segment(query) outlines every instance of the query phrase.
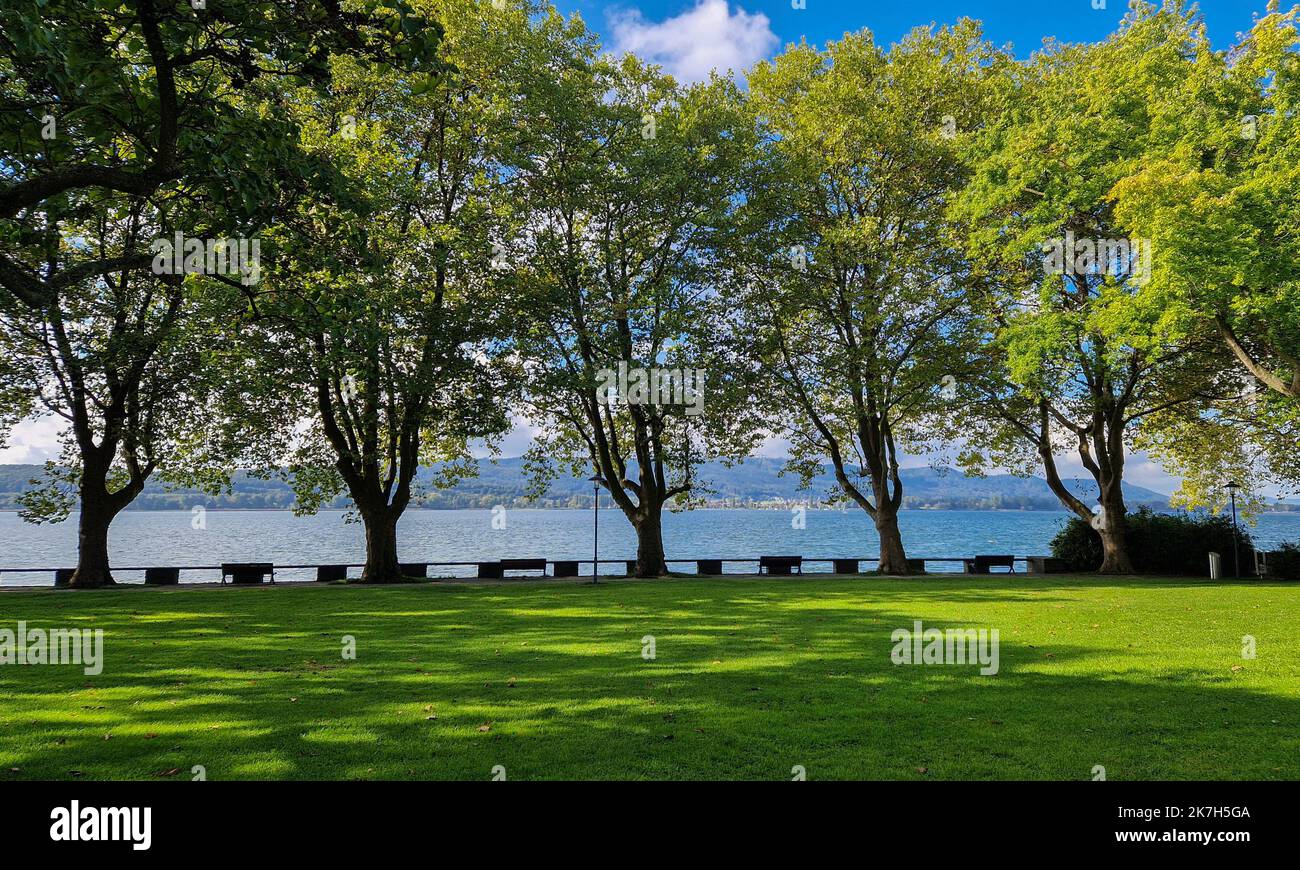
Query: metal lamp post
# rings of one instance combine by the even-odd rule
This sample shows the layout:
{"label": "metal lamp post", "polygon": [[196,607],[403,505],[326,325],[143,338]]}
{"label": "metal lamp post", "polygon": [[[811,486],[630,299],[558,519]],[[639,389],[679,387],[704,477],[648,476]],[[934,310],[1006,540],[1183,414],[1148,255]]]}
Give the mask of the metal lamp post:
{"label": "metal lamp post", "polygon": [[1235,492],[1241,485],[1235,481],[1231,480],[1225,485],[1230,494],[1233,526],[1234,574],[1234,578],[1240,579],[1240,572],[1237,517],[1235,501]]}
{"label": "metal lamp post", "polygon": [[590,477],[588,481],[593,482],[593,584],[598,583],[598,527],[599,505],[599,489],[604,480],[599,475]]}

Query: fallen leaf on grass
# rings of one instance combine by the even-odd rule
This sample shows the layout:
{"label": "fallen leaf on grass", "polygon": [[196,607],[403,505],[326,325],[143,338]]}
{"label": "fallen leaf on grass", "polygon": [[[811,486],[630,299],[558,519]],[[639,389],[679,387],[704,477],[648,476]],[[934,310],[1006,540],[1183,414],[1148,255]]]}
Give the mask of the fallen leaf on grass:
{"label": "fallen leaf on grass", "polygon": [[180,771],[179,767],[157,772],[152,775],[156,777],[171,777],[177,775]]}
{"label": "fallen leaf on grass", "polygon": [[490,732],[493,722],[488,722],[478,726],[477,730],[480,732]]}

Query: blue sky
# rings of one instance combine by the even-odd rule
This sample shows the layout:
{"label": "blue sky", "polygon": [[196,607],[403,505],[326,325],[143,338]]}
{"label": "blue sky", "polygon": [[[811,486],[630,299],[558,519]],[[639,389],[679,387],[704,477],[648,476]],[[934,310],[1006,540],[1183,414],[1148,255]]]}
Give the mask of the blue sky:
{"label": "blue sky", "polygon": [[[1097,41],[1113,31],[1127,10],[1126,0],[1040,0],[1036,2],[997,0],[917,0],[901,3],[878,0],[644,0],[637,2],[602,2],[598,0],[558,0],[557,6],[566,13],[578,12],[610,49],[629,50],[658,63],[683,79],[701,78],[713,67],[741,70],[761,58],[770,57],[788,43],[806,39],[815,45],[867,27],[883,42],[893,42],[917,25],[953,22],[964,16],[983,20],[988,38],[1000,45],[1011,44],[1018,56],[1025,57],[1050,36],[1062,41]],[[1250,28],[1253,13],[1263,13],[1267,0],[1206,0],[1199,5],[1216,47],[1228,47],[1237,33]]]}

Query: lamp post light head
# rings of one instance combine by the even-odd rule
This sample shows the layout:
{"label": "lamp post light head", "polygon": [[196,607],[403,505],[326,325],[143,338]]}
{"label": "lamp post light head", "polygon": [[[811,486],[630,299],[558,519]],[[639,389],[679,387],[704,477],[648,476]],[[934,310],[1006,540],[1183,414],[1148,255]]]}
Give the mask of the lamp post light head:
{"label": "lamp post light head", "polygon": [[1225,486],[1230,491],[1236,492],[1235,490],[1242,488],[1241,484],[1231,479]]}

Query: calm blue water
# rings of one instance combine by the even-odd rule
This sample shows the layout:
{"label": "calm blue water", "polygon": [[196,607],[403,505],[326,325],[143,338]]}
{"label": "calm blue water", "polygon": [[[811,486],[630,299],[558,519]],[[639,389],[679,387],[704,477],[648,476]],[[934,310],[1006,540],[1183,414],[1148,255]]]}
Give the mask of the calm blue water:
{"label": "calm blue water", "polygon": [[[364,560],[364,535],[361,525],[344,523],[342,511],[300,518],[287,511],[207,511],[204,528],[194,529],[190,512],[126,511],[116,519],[110,535],[111,557],[115,566],[215,565],[224,561],[265,561],[280,564],[354,563]],[[763,554],[796,554],[808,557],[866,557],[878,555],[878,540],[870,520],[859,510],[808,510],[804,529],[792,527],[792,513],[786,510],[714,509],[665,514],[665,542],[667,558],[754,558]],[[490,510],[417,510],[408,512],[399,524],[399,554],[404,561],[419,562],[490,560],[504,558],[591,559],[592,517],[591,511],[548,510],[508,510],[504,515],[504,528],[494,528]],[[903,511],[899,518],[909,557],[955,557],[982,553],[1047,554],[1050,540],[1068,517],[1062,512],[927,511]],[[69,567],[75,564],[76,516],[61,525],[27,525],[15,513],[0,513],[0,567]],[[600,557],[613,560],[635,557],[635,539],[630,525],[616,509],[602,508],[600,519]],[[1300,514],[1273,514],[1260,517],[1253,533],[1259,545],[1273,547],[1284,540],[1300,541]],[[2,585],[52,584],[52,574],[0,574]],[[474,568],[430,568],[432,576],[468,576]],[[215,581],[215,572],[182,572],[182,581]],[[312,579],[312,571],[277,571],[277,579]],[[754,563],[726,565],[727,571],[756,570]],[[121,571],[120,581],[141,580],[137,573]],[[960,565],[935,564],[929,570],[960,570]],[[674,565],[673,570],[694,571],[694,565]],[[829,566],[810,565],[808,571],[829,570]],[[603,569],[615,574],[614,564]]]}

